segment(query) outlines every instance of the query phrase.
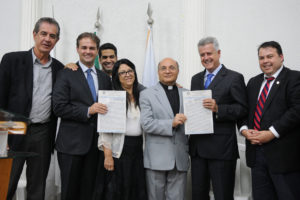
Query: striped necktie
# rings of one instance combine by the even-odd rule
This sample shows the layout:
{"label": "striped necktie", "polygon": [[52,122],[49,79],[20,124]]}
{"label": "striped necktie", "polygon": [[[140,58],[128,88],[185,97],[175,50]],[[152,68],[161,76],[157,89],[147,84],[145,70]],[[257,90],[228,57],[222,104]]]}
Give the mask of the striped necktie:
{"label": "striped necktie", "polygon": [[273,79],[274,81],[274,77],[270,77],[268,78],[266,77],[267,82],[266,83],[260,95],[256,108],[254,118],[254,129],[256,130],[260,130],[260,123],[262,115],[262,113],[264,106],[265,103],[268,95],[270,83]]}

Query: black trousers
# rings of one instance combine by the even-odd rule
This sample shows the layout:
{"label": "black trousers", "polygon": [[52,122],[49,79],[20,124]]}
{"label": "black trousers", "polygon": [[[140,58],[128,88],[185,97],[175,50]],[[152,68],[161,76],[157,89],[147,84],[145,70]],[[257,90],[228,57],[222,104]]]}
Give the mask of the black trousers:
{"label": "black trousers", "polygon": [[19,136],[24,138],[18,147],[19,150],[25,152],[34,152],[38,154],[38,156],[29,157],[25,158],[15,158],[13,161],[8,192],[7,196],[7,200],[11,200],[13,197],[17,188],[18,182],[23,169],[25,161],[27,165],[26,174],[27,184],[26,188],[27,192],[27,200],[43,200],[45,196],[46,179],[48,174],[49,167],[51,158],[51,144],[50,129],[51,131],[50,123],[46,123],[44,124],[32,124],[28,126],[27,132],[25,136]]}
{"label": "black trousers", "polygon": [[114,158],[114,171],[108,171],[104,169],[104,156],[102,152],[100,154],[100,162],[98,166],[98,170],[94,200],[147,200],[146,184],[145,177],[145,171],[143,163],[143,136],[125,136],[124,144],[120,158]]}
{"label": "black trousers", "polygon": [[251,169],[252,177],[252,184],[253,196],[254,200],[296,200],[300,199],[300,172],[280,173],[274,173],[269,170],[264,153],[264,146],[260,146],[256,148],[256,161],[255,166]]}
{"label": "black trousers", "polygon": [[88,153],[83,155],[72,155],[64,153],[58,152],[58,161],[61,172],[61,182],[62,186],[61,191],[61,200],[91,200],[94,192],[95,187],[95,183],[97,171],[97,165],[99,157],[99,151],[94,140],[93,144]]}
{"label": "black trousers", "polygon": [[233,200],[235,180],[236,160],[219,160],[202,158],[198,156],[192,156],[191,159],[192,186],[192,200],[209,200],[210,181],[211,179],[213,190],[215,200]]}

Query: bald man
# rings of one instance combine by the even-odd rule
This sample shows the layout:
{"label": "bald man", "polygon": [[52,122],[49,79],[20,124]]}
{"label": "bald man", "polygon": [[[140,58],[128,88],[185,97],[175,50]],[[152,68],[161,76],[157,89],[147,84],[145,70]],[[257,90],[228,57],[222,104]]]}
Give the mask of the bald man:
{"label": "bald man", "polygon": [[145,133],[144,167],[146,168],[146,175],[148,198],[150,200],[180,200],[184,199],[186,184],[186,175],[189,167],[188,146],[188,139],[184,132],[184,123],[187,119],[183,113],[182,93],[185,89],[176,87],[176,82],[179,71],[179,67],[177,62],[170,58],[165,58],[159,63],[158,67],[159,83],[156,85],[143,91],[140,96],[141,118],[141,124]]}

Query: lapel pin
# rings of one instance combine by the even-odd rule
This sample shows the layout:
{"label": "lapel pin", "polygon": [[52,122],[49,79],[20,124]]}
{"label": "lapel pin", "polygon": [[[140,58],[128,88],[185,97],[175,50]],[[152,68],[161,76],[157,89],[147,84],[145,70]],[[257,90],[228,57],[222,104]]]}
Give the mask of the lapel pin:
{"label": "lapel pin", "polygon": [[280,82],[278,81],[276,83],[278,86]]}

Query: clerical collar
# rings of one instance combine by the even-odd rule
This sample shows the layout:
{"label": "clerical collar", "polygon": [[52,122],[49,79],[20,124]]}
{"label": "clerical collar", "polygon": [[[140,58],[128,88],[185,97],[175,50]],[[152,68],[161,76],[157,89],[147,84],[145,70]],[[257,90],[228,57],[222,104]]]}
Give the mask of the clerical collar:
{"label": "clerical collar", "polygon": [[168,86],[160,82],[160,83],[165,90],[172,90],[177,87],[175,86],[177,85],[174,85]]}

